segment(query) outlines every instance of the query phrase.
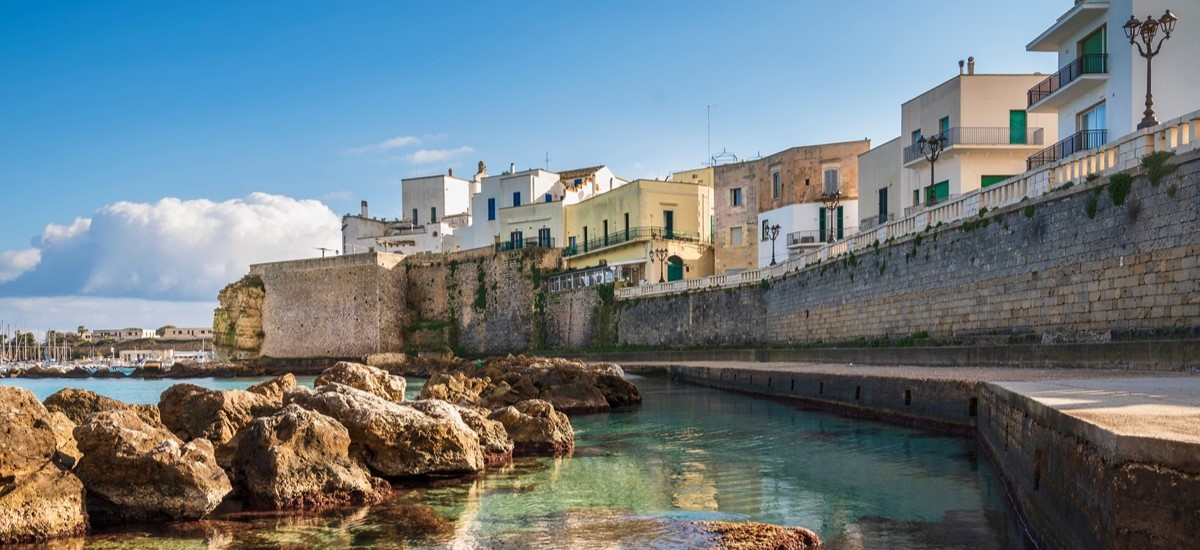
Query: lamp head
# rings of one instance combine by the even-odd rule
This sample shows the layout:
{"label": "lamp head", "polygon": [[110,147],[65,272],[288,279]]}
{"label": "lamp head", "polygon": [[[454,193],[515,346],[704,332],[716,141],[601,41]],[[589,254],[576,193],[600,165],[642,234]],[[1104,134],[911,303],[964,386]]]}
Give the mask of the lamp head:
{"label": "lamp head", "polygon": [[1134,39],[1137,35],[1138,30],[1141,24],[1139,20],[1135,16],[1131,15],[1130,19],[1122,26],[1126,36],[1130,41],[1131,45],[1133,43]]}
{"label": "lamp head", "polygon": [[1148,43],[1152,41],[1157,31],[1159,22],[1151,16],[1148,16],[1145,22],[1143,22],[1140,28],[1140,32],[1142,39]]}
{"label": "lamp head", "polygon": [[1159,21],[1160,26],[1164,32],[1165,36],[1169,37],[1173,30],[1178,19],[1170,10],[1167,10]]}

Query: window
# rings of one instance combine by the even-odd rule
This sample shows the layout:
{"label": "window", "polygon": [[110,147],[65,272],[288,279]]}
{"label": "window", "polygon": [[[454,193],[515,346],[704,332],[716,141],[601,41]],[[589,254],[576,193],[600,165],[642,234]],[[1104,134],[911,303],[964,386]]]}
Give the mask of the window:
{"label": "window", "polygon": [[985,175],[981,177],[981,188],[987,188],[993,185],[1003,182],[1012,177],[1013,176],[1007,175]]}
{"label": "window", "polygon": [[569,236],[569,243],[568,248],[572,250],[573,252],[576,248],[577,244],[577,239],[575,236],[571,236],[570,238]]}
{"label": "window", "polygon": [[554,202],[553,201],[553,195],[549,193],[546,193],[544,199],[546,203]]}
{"label": "window", "polygon": [[522,232],[518,231],[510,232],[510,246],[515,249],[523,248],[523,237]]}
{"label": "window", "polygon": [[878,192],[879,209],[878,211],[880,224],[886,223],[888,219],[888,188],[884,187],[879,189]]}
{"label": "window", "polygon": [[772,197],[776,199],[780,198],[781,194],[781,174],[777,168],[776,170],[772,172]]}
{"label": "window", "polygon": [[674,222],[673,211],[666,210],[663,213],[664,218],[665,234],[667,238],[673,237],[674,230]]}
{"label": "window", "polygon": [[734,227],[730,229],[730,246],[738,246],[742,245],[742,227]]}
{"label": "window", "polygon": [[603,232],[603,241],[606,247],[609,243],[608,239],[609,233],[609,227],[608,220],[602,220]]}
{"label": "window", "polygon": [[487,220],[492,221],[496,219],[496,198],[488,198],[487,207]]}
{"label": "window", "polygon": [[949,198],[949,181],[945,180],[934,185],[925,187],[925,198],[927,204],[937,204]]}
{"label": "window", "polygon": [[435,207],[431,207],[431,212],[430,223],[437,223],[437,208]]}
{"label": "window", "polygon": [[911,139],[911,145],[915,146],[921,141],[922,135],[922,131],[919,129],[912,132]]}
{"label": "window", "polygon": [[1023,110],[1010,110],[1010,122],[1009,126],[1010,134],[1009,144],[1026,144],[1028,131],[1027,128],[1027,112]]}
{"label": "window", "polygon": [[624,226],[625,238],[627,241],[630,237],[630,224],[629,213],[624,213]]}
{"label": "window", "polygon": [[839,174],[839,170],[835,168],[824,169],[824,192],[828,194],[838,193],[840,187]]}
{"label": "window", "polygon": [[1106,118],[1106,104],[1102,102],[1080,114],[1078,118],[1078,127],[1080,131],[1103,130],[1107,129]]}
{"label": "window", "polygon": [[761,240],[764,241],[768,240],[770,238],[769,233],[769,220],[763,220],[761,223]]}
{"label": "window", "polygon": [[737,206],[743,206],[742,193],[742,188],[734,188],[730,190],[731,194],[731,205],[736,207]]}
{"label": "window", "polygon": [[944,135],[947,134],[950,128],[950,117],[944,117],[939,120],[939,132]]}
{"label": "window", "polygon": [[521,205],[521,194],[519,191],[513,193],[513,199],[512,206],[516,207]]}
{"label": "window", "polygon": [[543,228],[538,230],[538,247],[552,247],[553,244],[551,236],[551,232],[549,228]]}
{"label": "window", "polygon": [[418,209],[414,208],[412,211],[412,224],[415,225],[419,225],[418,216]]}
{"label": "window", "polygon": [[810,180],[811,179],[807,178],[805,180],[805,185],[806,187],[810,185]]}

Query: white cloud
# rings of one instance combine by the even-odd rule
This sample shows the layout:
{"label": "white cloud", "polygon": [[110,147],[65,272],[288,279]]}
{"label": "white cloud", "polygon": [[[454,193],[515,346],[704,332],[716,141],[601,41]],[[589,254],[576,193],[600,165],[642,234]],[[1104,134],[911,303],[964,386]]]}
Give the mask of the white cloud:
{"label": "white cloud", "polygon": [[212,301],[220,288],[246,274],[249,264],[317,256],[314,247],[340,248],[340,218],[321,202],[255,192],[244,198],[221,202],[167,198],[154,203],[119,202],[100,208],[91,219],[82,218],[67,226],[51,224],[34,243],[41,262],[6,282],[0,281],[0,294],[11,297],[84,295],[89,297],[132,298],[175,301]]}
{"label": "white cloud", "polygon": [[160,301],[131,298],[103,298],[80,296],[61,296],[55,297],[0,298],[0,318],[14,324],[12,328],[42,334],[48,329],[73,332],[77,326],[82,325],[92,329],[136,327],[153,329],[167,324],[204,327],[211,326],[214,308],[218,305],[215,301],[193,302]]}
{"label": "white cloud", "polygon": [[357,155],[375,151],[383,151],[411,146],[416,145],[420,145],[421,140],[414,136],[397,136],[378,143],[364,146],[345,149],[344,152],[347,154]]}
{"label": "white cloud", "polygon": [[327,193],[322,196],[322,200],[331,201],[349,201],[353,200],[353,192],[346,190],[336,191]]}
{"label": "white cloud", "polygon": [[37,247],[19,251],[8,251],[0,252],[0,284],[16,279],[22,274],[34,268],[41,260],[41,252]]}
{"label": "white cloud", "polygon": [[462,155],[474,152],[473,148],[468,146],[465,146],[454,149],[440,149],[430,150],[422,149],[404,156],[403,159],[408,162],[415,164],[421,164],[446,161]]}

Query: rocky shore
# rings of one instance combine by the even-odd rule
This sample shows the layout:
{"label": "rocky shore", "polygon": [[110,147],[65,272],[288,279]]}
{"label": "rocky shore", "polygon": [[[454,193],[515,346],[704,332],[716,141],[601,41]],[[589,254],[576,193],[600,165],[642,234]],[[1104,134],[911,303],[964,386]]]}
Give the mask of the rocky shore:
{"label": "rocky shore", "polygon": [[217,512],[300,510],[378,503],[390,490],[391,482],[475,474],[515,456],[569,454],[575,445],[569,418],[550,402],[532,398],[490,407],[454,403],[438,399],[405,400],[405,380],[373,366],[341,362],[322,373],[312,388],[298,386],[292,374],[284,375],[244,390],[215,391],[183,382],[164,391],[158,405],[131,405],[80,389],[63,389],[40,404],[28,389],[0,386],[0,543],[28,542],[81,534],[91,527],[198,520]]}

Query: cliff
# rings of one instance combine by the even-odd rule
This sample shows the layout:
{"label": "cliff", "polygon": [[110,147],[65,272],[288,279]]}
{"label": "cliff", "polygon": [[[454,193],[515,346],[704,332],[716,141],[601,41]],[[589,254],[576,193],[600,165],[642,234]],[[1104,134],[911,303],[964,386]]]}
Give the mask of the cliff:
{"label": "cliff", "polygon": [[218,298],[220,306],[214,312],[214,345],[220,358],[247,359],[259,356],[264,337],[262,313],[265,296],[265,286],[260,276],[251,274],[244,277],[238,281],[230,284],[220,291]]}

